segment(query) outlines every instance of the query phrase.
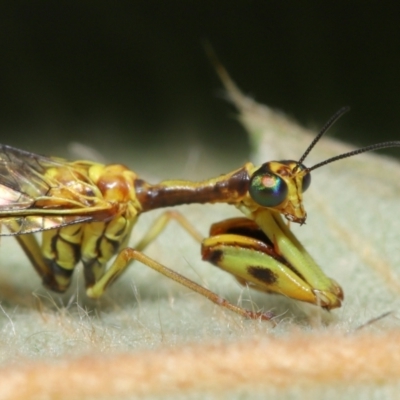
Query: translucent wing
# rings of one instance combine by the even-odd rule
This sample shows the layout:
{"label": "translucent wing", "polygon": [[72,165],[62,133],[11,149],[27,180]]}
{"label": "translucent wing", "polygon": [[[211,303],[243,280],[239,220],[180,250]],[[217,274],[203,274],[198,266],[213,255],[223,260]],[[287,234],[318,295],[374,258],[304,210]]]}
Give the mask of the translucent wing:
{"label": "translucent wing", "polygon": [[88,168],[94,163],[86,162],[71,162],[61,159],[41,156],[5,145],[0,145],[0,226],[8,228],[10,232],[1,231],[0,235],[19,234],[31,233],[76,223],[107,219],[112,215],[113,207],[109,202],[104,201],[99,190],[88,176]]}
{"label": "translucent wing", "polygon": [[[39,232],[45,230],[57,228],[68,225],[93,221],[93,216],[75,216],[65,217],[61,216],[34,216],[12,217],[0,217],[0,236],[5,236],[25,234]],[[3,226],[7,228],[7,232],[2,230]]]}

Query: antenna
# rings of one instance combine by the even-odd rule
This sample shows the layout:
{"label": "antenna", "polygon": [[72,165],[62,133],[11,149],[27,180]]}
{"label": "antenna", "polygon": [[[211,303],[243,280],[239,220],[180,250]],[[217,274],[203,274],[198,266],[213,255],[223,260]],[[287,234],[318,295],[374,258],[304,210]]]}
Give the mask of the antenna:
{"label": "antenna", "polygon": [[338,110],[327,122],[309,146],[301,157],[298,162],[298,164],[302,164],[303,163],[305,159],[320,139],[333,124],[344,114],[350,110],[350,106],[345,106]]}
{"label": "antenna", "polygon": [[[391,147],[400,147],[400,141],[387,141],[367,146],[335,156],[326,160],[316,164],[309,168],[305,168],[304,172],[309,172],[323,166],[336,161],[339,160],[357,155],[362,153],[381,149]],[[338,110],[327,122],[312,142],[308,147],[298,162],[298,167],[303,163],[305,159],[320,139],[333,124],[344,114],[350,110],[350,107],[346,106]]]}
{"label": "antenna", "polygon": [[333,157],[319,163],[318,163],[311,167],[305,169],[309,172],[325,165],[333,162],[338,160],[354,156],[365,152],[391,147],[400,147],[400,141],[387,141],[389,142],[384,142],[371,145],[358,149]]}

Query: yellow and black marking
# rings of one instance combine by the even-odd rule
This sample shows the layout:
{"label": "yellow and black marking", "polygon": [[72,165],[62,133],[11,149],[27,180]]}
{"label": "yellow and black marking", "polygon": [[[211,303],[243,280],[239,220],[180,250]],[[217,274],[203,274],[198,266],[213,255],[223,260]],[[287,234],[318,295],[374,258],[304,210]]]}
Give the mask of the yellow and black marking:
{"label": "yellow and black marking", "polygon": [[[232,172],[205,181],[169,180],[153,184],[144,181],[122,164],[105,165],[87,161],[69,161],[52,157],[45,157],[4,145],[0,145],[0,225],[2,235],[14,235],[46,286],[54,291],[63,292],[68,288],[74,268],[79,262],[83,262],[85,282],[88,296],[95,298],[100,297],[111,283],[124,272],[131,261],[138,261],[200,294],[217,304],[248,318],[272,319],[273,314],[250,311],[235,305],[145,255],[142,251],[159,236],[170,221],[175,219],[197,242],[201,242],[203,259],[232,274],[240,283],[268,293],[277,293],[291,298],[318,305],[329,310],[340,306],[343,299],[342,289],[335,281],[326,276],[293,234],[282,218],[301,224],[307,219],[303,203],[303,194],[310,184],[310,172],[331,162],[367,151],[400,145],[399,141],[381,143],[337,156],[308,168],[304,166],[303,161],[322,135],[348,109],[344,108],[331,118],[298,161],[285,160],[267,162],[257,167],[250,163]],[[167,211],[157,219],[134,249],[126,246],[139,214],[160,208],[193,203],[224,203],[236,206],[245,216],[213,224],[208,238],[203,238],[179,212]],[[35,232],[42,232],[41,247],[34,236]],[[115,254],[117,259],[107,268],[107,264]]]}

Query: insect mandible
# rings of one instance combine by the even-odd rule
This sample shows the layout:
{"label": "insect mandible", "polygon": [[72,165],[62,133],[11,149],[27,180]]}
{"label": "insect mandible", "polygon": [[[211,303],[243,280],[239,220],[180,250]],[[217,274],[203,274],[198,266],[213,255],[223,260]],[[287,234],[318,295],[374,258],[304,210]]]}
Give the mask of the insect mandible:
{"label": "insect mandible", "polygon": [[[48,289],[63,293],[70,284],[72,273],[78,262],[82,261],[87,295],[92,298],[99,298],[106,289],[127,267],[131,261],[138,261],[213,301],[245,317],[267,319],[273,318],[273,313],[251,311],[231,303],[209,290],[145,255],[143,251],[163,230],[170,220],[175,220],[196,240],[201,243],[202,258],[230,273],[242,284],[264,292],[280,294],[290,298],[318,305],[327,310],[340,307],[343,300],[343,292],[338,283],[326,276],[290,230],[281,216],[292,222],[302,224],[307,220],[303,202],[303,194],[311,183],[310,172],[329,163],[365,152],[388,147],[400,146],[400,141],[383,142],[339,155],[307,168],[303,163],[308,154],[326,131],[349,108],[343,107],[328,121],[298,161],[287,160],[267,162],[258,167],[249,162],[235,171],[204,181],[166,180],[154,185],[141,179],[132,171],[120,164],[105,165],[88,161],[69,161],[53,157],[46,157],[0,144],[0,219],[1,235],[14,235]],[[236,206],[245,216],[227,220],[212,225],[209,238],[202,238],[181,213],[170,211],[162,213],[134,249],[127,246],[131,231],[140,214],[155,209],[193,203],[225,203]],[[36,232],[42,232],[42,242],[40,246],[35,236]],[[106,269],[108,261],[117,253],[116,260]]]}

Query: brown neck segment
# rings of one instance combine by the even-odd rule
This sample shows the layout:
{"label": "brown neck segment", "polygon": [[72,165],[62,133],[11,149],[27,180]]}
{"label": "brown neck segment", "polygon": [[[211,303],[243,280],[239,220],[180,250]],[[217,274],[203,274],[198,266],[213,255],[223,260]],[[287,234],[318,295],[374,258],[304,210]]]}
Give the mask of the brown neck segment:
{"label": "brown neck segment", "polygon": [[135,180],[135,186],[136,196],[142,207],[142,212],[165,207],[196,203],[225,203],[232,204],[237,203],[247,194],[250,180],[250,171],[254,168],[252,164],[248,163],[241,168],[230,173],[211,179],[199,182],[180,180],[166,180],[154,185],[148,183],[139,179]]}

